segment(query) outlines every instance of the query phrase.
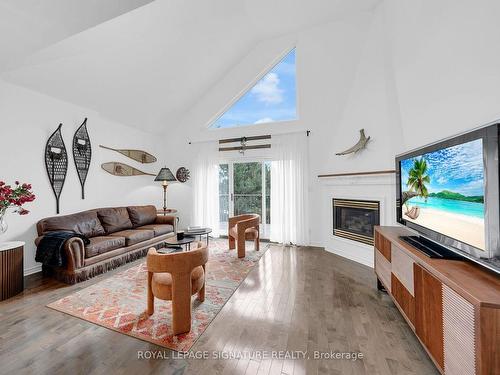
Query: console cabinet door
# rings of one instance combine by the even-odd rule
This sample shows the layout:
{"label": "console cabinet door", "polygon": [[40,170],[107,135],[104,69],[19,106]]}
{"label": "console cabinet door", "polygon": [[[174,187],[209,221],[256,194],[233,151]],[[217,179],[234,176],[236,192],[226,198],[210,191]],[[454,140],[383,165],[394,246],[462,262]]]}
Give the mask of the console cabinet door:
{"label": "console cabinet door", "polygon": [[429,352],[438,366],[442,369],[444,368],[443,328],[443,312],[442,289],[442,283],[419,265],[414,264],[415,302],[415,332]]}
{"label": "console cabinet door", "polygon": [[398,278],[401,283],[412,297],[414,296],[414,261],[401,249],[393,244],[392,243],[391,252],[391,257],[392,273]]}
{"label": "console cabinet door", "polygon": [[443,316],[444,338],[444,370],[445,374],[467,375],[472,375],[476,374],[476,357],[475,310],[473,305],[447,286],[443,284]]}
{"label": "console cabinet door", "polygon": [[375,248],[386,258],[389,263],[391,262],[391,242],[383,236],[377,231],[375,233]]}
{"label": "console cabinet door", "polygon": [[375,271],[379,279],[383,284],[385,288],[389,291],[391,290],[391,263],[375,248]]}
{"label": "console cabinet door", "polygon": [[398,304],[400,309],[412,326],[416,325],[415,324],[415,309],[414,298],[404,285],[393,272],[391,275],[391,293],[394,299]]}
{"label": "console cabinet door", "polygon": [[392,244],[391,251],[391,268],[392,272],[391,283],[391,294],[413,327],[415,323],[414,289],[414,271],[413,260],[402,250],[398,247]]}

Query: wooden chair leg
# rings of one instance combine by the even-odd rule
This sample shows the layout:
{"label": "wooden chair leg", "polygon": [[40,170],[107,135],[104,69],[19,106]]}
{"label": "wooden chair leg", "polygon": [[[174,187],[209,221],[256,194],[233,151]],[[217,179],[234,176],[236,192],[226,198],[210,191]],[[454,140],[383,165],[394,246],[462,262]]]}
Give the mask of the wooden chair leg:
{"label": "wooden chair leg", "polygon": [[205,299],[205,294],[206,276],[206,265],[202,265],[204,274],[204,281],[203,286],[200,290],[197,295],[200,302],[203,302]]}
{"label": "wooden chair leg", "polygon": [[152,278],[153,274],[152,272],[148,272],[148,276],[147,295],[147,314],[151,316],[154,312],[154,296],[152,292]]}
{"label": "wooden chair leg", "polygon": [[260,249],[260,236],[257,236],[254,242],[256,252],[257,251],[261,250]]}
{"label": "wooden chair leg", "polygon": [[245,235],[243,232],[243,235],[239,235],[237,241],[237,246],[238,258],[242,258],[245,257]]}
{"label": "wooden chair leg", "polygon": [[236,242],[234,238],[230,235],[228,235],[229,245],[229,249],[235,249],[236,247]]}
{"label": "wooden chair leg", "polygon": [[181,274],[173,275],[172,286],[172,326],[173,334],[176,335],[189,332],[191,329],[191,287],[191,275],[187,273],[185,274]]}

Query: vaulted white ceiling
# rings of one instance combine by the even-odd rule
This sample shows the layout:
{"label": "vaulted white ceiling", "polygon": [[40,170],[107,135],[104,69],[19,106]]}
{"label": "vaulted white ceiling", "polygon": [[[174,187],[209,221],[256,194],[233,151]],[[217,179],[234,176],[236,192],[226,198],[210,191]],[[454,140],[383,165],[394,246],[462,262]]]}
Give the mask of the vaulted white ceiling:
{"label": "vaulted white ceiling", "polygon": [[148,3],[153,0],[35,0],[0,0],[0,73],[4,70],[14,68],[30,55],[54,43],[69,37],[75,34]]}
{"label": "vaulted white ceiling", "polygon": [[[149,3],[144,0],[111,1],[47,0],[0,0],[0,11],[6,10],[10,13],[0,15],[0,47],[6,46],[10,56],[0,56],[0,72],[5,80],[94,110],[111,119],[157,133],[165,133],[211,87],[262,40],[288,34],[372,8],[379,0],[202,0],[157,0]],[[18,26],[16,20],[23,20]]]}

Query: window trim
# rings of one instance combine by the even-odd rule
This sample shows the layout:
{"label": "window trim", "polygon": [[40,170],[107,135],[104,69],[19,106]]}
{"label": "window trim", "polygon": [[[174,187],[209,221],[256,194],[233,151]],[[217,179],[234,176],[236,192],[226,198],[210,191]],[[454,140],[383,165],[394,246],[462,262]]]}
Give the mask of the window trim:
{"label": "window trim", "polygon": [[206,123],[205,128],[211,131],[216,131],[262,125],[266,125],[283,122],[292,122],[300,120],[299,113],[299,102],[297,72],[297,57],[295,62],[296,70],[295,82],[296,88],[296,99],[295,97],[296,105],[296,119],[280,120],[256,124],[247,124],[237,125],[226,128],[217,128],[213,127],[216,121],[220,119],[234,105],[245,95],[263,78],[282,61],[283,61],[286,56],[294,50],[296,51],[296,57],[297,55],[297,47],[294,43],[293,46],[285,49],[280,55],[269,64],[243,89],[232,99]]}

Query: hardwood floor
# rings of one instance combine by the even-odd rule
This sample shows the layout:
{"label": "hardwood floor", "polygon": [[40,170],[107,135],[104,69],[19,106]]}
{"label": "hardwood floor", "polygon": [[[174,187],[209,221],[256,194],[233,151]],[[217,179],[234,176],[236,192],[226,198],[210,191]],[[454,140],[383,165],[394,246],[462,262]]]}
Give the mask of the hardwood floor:
{"label": "hardwood floor", "polygon": [[[27,288],[24,293],[0,304],[0,374],[9,374],[248,374],[434,374],[438,373],[421,346],[387,295],[377,291],[374,273],[372,269],[316,248],[273,248],[269,249],[193,347],[191,353],[198,351],[211,357],[219,351],[226,353],[253,353],[254,358],[218,359],[179,358],[177,353],[107,329],[47,308],[46,304],[107,277],[109,273],[71,287],[37,275],[27,278]],[[364,359],[352,360],[313,359],[314,351],[361,352]],[[259,353],[271,356],[273,351],[305,351],[312,359],[255,358]],[[146,356],[154,354],[168,359],[138,359],[142,352]],[[121,272],[123,267],[111,272]]]}

